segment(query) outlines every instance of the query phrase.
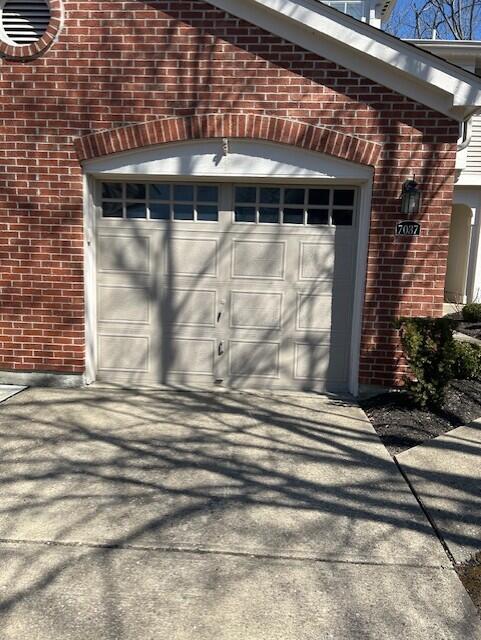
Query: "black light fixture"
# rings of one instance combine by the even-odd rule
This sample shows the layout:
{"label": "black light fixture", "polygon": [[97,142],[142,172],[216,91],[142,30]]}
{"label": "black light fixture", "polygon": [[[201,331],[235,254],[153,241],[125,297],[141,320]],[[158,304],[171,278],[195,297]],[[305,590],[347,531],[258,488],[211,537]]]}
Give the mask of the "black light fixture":
{"label": "black light fixture", "polygon": [[403,183],[401,201],[401,214],[416,214],[420,212],[421,196],[421,192],[418,188],[418,184],[415,180],[413,175],[413,179],[407,180]]}

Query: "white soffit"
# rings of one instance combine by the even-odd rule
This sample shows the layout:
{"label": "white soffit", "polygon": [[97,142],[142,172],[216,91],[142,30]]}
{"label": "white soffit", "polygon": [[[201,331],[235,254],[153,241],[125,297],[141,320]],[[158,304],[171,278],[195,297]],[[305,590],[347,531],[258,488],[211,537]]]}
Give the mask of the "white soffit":
{"label": "white soffit", "polygon": [[231,14],[243,19],[323,57],[427,106],[458,121],[465,120],[475,111],[481,108],[481,79],[472,74],[399,39],[315,0],[209,0],[209,3]]}
{"label": "white soffit", "polygon": [[83,164],[85,172],[100,178],[108,175],[112,177],[134,177],[147,179],[153,176],[175,176],[208,178],[218,180],[234,179],[241,176],[242,180],[257,179],[339,180],[353,182],[365,182],[372,177],[372,168],[342,160],[328,155],[268,142],[248,140],[229,140],[229,153],[224,156],[222,140],[217,139],[179,143],[165,144],[91,160]]}

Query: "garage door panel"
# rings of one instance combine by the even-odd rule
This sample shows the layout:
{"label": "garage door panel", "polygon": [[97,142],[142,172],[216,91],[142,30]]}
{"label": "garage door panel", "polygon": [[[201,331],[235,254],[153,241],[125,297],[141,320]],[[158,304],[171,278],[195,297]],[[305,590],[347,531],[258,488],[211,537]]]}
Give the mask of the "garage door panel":
{"label": "garage door panel", "polygon": [[271,293],[263,291],[233,291],[231,295],[231,311],[230,316],[231,328],[256,329],[280,329],[282,320],[283,297],[283,293]]}
{"label": "garage door panel", "polygon": [[106,235],[101,235],[98,242],[99,267],[101,271],[118,271],[124,273],[148,273],[150,270],[150,238],[143,236],[136,236],[133,234],[128,236]]}
{"label": "garage door panel", "polygon": [[98,347],[99,370],[121,371],[148,372],[149,368],[150,340],[148,336],[129,336],[124,334],[120,335],[106,335],[104,334],[99,336]]}
{"label": "garage door panel", "polygon": [[276,379],[280,378],[280,344],[275,342],[240,340],[231,340],[229,343],[229,375],[234,378],[255,378],[259,377]]}
{"label": "garage door panel", "polygon": [[212,377],[214,374],[216,343],[215,339],[201,339],[197,337],[185,337],[173,336],[170,342],[169,349],[170,361],[169,372],[174,374],[178,373],[187,374],[204,375]]}
{"label": "garage door panel", "polygon": [[215,328],[216,323],[217,303],[217,292],[215,289],[199,288],[194,289],[185,287],[187,288],[180,288],[168,289],[164,288],[162,296],[163,303],[162,308],[165,322],[171,325]]}
{"label": "garage door panel", "polygon": [[299,380],[308,381],[315,381],[327,383],[345,383],[346,373],[347,375],[344,359],[336,356],[332,348],[332,344],[327,336],[324,342],[300,342],[295,344],[294,349],[295,370],[294,377]]}
{"label": "garage door panel", "polygon": [[108,285],[100,285],[98,292],[98,317],[100,322],[129,322],[144,323],[148,324],[150,321],[150,306],[149,291],[144,287],[118,286]]}
{"label": "garage door panel", "polygon": [[331,283],[339,277],[351,282],[351,275],[353,263],[353,251],[352,242],[338,242],[336,236],[336,241],[322,243],[310,241],[300,243],[299,274],[299,281],[313,281],[317,282],[325,280]]}
{"label": "garage door panel", "polygon": [[334,275],[335,253],[334,242],[310,242],[300,242],[299,280],[310,280],[314,281],[325,280],[332,282]]}
{"label": "garage door panel", "polygon": [[330,331],[332,324],[332,296],[328,294],[298,293],[297,300],[297,329],[304,331],[316,331],[323,330]]}
{"label": "garage door panel", "polygon": [[255,279],[259,278],[268,280],[272,279],[281,281],[284,277],[285,263],[286,243],[267,240],[233,240],[232,259],[232,278],[251,279]]}
{"label": "garage door panel", "polygon": [[169,249],[164,251],[164,274],[175,279],[175,276],[187,276],[195,278],[204,277],[215,278],[217,275],[217,262],[218,240],[207,238],[177,237],[171,238],[171,245]]}
{"label": "garage door panel", "polygon": [[345,295],[340,294],[336,296],[325,293],[316,293],[308,292],[298,292],[297,301],[297,307],[296,330],[303,332],[332,331],[343,332],[347,340],[350,318],[346,310],[350,307],[352,291],[348,291]]}

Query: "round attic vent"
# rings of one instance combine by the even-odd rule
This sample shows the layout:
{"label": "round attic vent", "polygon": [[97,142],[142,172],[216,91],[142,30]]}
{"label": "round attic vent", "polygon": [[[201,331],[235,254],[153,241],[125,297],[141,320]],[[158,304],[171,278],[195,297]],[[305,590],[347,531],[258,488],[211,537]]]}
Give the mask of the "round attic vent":
{"label": "round attic vent", "polygon": [[48,0],[5,0],[0,3],[1,9],[1,28],[4,42],[10,45],[24,46],[34,43],[41,39],[48,27],[51,16],[49,4]]}

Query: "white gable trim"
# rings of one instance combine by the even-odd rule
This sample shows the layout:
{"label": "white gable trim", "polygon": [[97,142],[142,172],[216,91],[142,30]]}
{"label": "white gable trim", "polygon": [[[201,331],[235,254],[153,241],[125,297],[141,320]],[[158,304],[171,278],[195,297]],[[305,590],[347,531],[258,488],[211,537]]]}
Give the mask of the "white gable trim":
{"label": "white gable trim", "polygon": [[356,20],[316,0],[219,0],[209,0],[210,4],[254,24],[289,41],[358,73],[395,91],[459,121],[466,119],[475,111],[481,108],[481,80],[472,74],[371,26]]}
{"label": "white gable trim", "polygon": [[85,162],[83,166],[86,173],[99,177],[133,177],[148,179],[153,176],[177,176],[215,179],[221,181],[236,178],[262,180],[282,179],[321,180],[344,180],[354,184],[371,179],[373,171],[371,167],[350,162],[327,155],[285,145],[262,141],[237,139],[229,141],[228,155],[224,155],[222,140],[216,139],[160,145],[103,157]]}

